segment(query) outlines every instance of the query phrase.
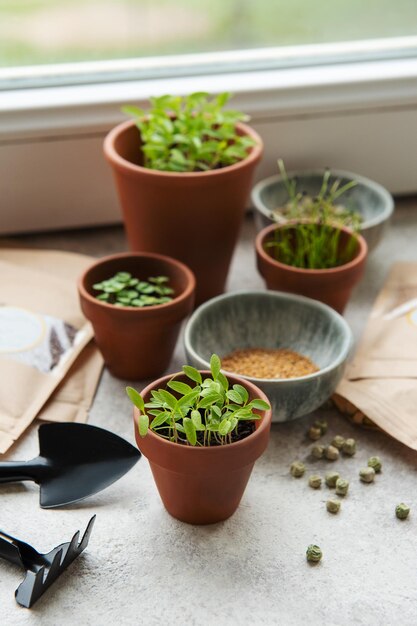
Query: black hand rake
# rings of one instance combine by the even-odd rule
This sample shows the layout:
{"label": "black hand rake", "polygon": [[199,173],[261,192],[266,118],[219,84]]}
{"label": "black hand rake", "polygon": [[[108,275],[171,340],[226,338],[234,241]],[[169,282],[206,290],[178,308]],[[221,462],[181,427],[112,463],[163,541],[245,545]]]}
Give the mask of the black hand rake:
{"label": "black hand rake", "polygon": [[80,532],[76,532],[71,541],[58,546],[46,554],[41,554],[28,544],[4,533],[0,529],[0,557],[5,559],[26,569],[26,575],[23,581],[16,590],[15,595],[17,603],[23,607],[30,608],[43,594],[69,565],[84,551],[87,546],[96,516],[92,516],[82,538],[78,543]]}

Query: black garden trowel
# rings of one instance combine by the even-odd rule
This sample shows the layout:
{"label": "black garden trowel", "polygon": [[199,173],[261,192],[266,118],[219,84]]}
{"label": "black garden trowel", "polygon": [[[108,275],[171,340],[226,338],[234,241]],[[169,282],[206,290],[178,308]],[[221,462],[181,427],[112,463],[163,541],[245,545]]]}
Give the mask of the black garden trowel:
{"label": "black garden trowel", "polygon": [[45,508],[53,508],[77,502],[102,490],[116,481],[132,468],[141,456],[137,448],[113,433],[91,425],[74,423],[54,423],[41,425],[38,430],[40,453],[38,457],[26,462],[12,461],[0,463],[0,483],[5,483],[30,480],[40,485],[40,507]]}

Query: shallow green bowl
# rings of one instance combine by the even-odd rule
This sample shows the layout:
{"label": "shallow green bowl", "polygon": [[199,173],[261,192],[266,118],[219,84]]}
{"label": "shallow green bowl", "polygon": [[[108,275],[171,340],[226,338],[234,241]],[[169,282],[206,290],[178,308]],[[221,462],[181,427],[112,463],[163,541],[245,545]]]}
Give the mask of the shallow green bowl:
{"label": "shallow green bowl", "polygon": [[266,393],[273,407],[273,421],[281,422],[294,419],[309,413],[320,406],[331,396],[342,377],[347,359],[352,345],[352,332],[343,317],[326,305],[314,300],[300,296],[278,292],[250,291],[230,293],[216,297],[201,306],[195,311],[186,325],[184,339],[187,362],[199,369],[209,369],[210,354],[217,353],[221,358],[237,349],[250,348],[287,348],[307,356],[321,369],[317,372],[301,377],[289,379],[266,379],[243,376],[257,385]]}

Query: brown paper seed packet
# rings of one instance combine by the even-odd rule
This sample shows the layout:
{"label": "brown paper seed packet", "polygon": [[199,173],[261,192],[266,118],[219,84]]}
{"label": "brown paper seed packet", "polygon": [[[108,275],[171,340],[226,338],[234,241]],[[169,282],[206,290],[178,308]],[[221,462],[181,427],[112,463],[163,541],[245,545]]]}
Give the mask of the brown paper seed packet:
{"label": "brown paper seed packet", "polygon": [[79,307],[75,280],[81,272],[91,261],[90,257],[63,252],[4,249],[0,251],[0,454],[5,453],[35,418],[57,421],[85,421],[102,367],[102,360],[91,340],[93,333],[90,325],[83,316]]}
{"label": "brown paper seed packet", "polygon": [[375,302],[354,358],[348,366],[344,377],[337,389],[335,398],[336,404],[356,422],[369,426],[375,425],[411,448],[417,450],[417,263],[398,263],[393,266],[383,287]]}

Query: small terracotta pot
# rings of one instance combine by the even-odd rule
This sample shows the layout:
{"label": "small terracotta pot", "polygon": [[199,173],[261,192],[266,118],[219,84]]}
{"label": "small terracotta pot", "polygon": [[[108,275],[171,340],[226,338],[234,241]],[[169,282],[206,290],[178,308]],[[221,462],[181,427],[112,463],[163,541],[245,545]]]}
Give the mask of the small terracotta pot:
{"label": "small terracotta pot", "polygon": [[[172,516],[182,521],[193,524],[208,524],[225,520],[234,513],[240,502],[256,460],[265,450],[268,443],[272,411],[255,411],[263,416],[261,420],[255,422],[256,430],[246,438],[234,443],[215,447],[195,447],[171,442],[148,430],[146,437],[140,437],[137,424],[139,410],[134,408],[134,429],[138,448],[148,460],[161,498],[166,509]],[[150,400],[152,390],[166,387],[167,382],[173,378],[192,384],[184,374],[178,373],[160,378],[140,392],[145,402]],[[251,383],[238,377],[228,375],[231,384],[242,384],[248,391],[251,399],[257,397],[269,402],[264,393],[257,387]],[[209,371],[202,371],[202,375],[210,375]]]}
{"label": "small terracotta pot", "polygon": [[[279,228],[288,226],[280,226],[276,224],[272,224],[259,232],[256,238],[257,269],[266,282],[268,289],[294,293],[318,300],[330,306],[342,314],[351,295],[352,289],[361,278],[364,272],[368,249],[365,239],[360,235],[355,235],[358,242],[356,253],[353,259],[348,263],[329,269],[303,269],[290,266],[273,259],[264,248],[265,243],[273,239],[273,233]],[[340,246],[342,250],[353,235],[349,229],[343,227],[340,239]]]}
{"label": "small terracotta pot", "polygon": [[131,250],[161,253],[177,258],[188,265],[195,273],[197,281],[196,305],[222,292],[226,282],[229,267],[238,236],[251,186],[254,170],[262,155],[263,143],[258,134],[245,124],[238,124],[238,132],[251,137],[256,141],[247,158],[238,163],[222,168],[204,172],[180,173],[152,170],[142,166],[141,140],[139,131],[132,120],[113,128],[104,141],[104,153],[112,167],[124,219],[127,236]]}
{"label": "small terracotta pot", "polygon": [[[96,342],[111,373],[120,379],[138,380],[161,375],[168,367],[178,336],[182,320],[192,311],[194,303],[195,279],[190,269],[183,264],[171,258],[154,254],[125,253],[106,257],[97,261],[86,270],[79,280],[78,289],[82,311],[93,325]],[[140,308],[127,306],[119,307],[97,300],[94,296],[93,284],[112,277],[119,271],[131,272],[132,276],[146,280],[148,277],[162,275],[168,276],[175,295],[173,300],[165,304]]]}

